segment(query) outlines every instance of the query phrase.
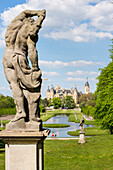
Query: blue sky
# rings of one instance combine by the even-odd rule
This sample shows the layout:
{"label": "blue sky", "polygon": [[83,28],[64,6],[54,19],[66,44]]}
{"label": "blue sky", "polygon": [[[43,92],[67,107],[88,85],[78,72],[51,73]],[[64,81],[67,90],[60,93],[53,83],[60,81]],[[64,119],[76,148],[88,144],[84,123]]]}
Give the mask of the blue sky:
{"label": "blue sky", "polygon": [[69,88],[74,88],[76,83],[78,91],[82,91],[84,94],[84,87],[87,76],[90,86],[90,91],[93,92],[95,91],[97,82],[96,78],[99,74],[98,69],[106,66],[110,62],[109,53],[109,46],[112,42],[109,40],[113,38],[113,5],[110,0],[59,0],[17,0],[13,1],[9,0],[3,0],[0,5],[0,69],[0,94],[13,96],[5,77],[3,69],[2,62],[5,46],[4,38],[6,29],[10,22],[14,18],[22,11],[26,9],[32,9],[37,10],[46,9],[47,13],[46,18],[43,23],[42,28],[39,33],[39,40],[37,44],[37,48],[39,57],[39,65],[43,73],[42,79],[48,79],[48,81],[43,80],[42,97],[45,98],[46,94],[47,87],[53,85],[55,88],[58,83],[61,88],[71,89]]}

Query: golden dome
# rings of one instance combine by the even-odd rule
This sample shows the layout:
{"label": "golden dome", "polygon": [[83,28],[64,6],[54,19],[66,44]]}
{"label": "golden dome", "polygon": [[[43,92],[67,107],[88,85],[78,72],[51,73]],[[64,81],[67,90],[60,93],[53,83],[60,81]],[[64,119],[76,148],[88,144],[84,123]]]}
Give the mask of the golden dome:
{"label": "golden dome", "polygon": [[61,87],[57,84],[56,90],[58,91],[60,88]]}

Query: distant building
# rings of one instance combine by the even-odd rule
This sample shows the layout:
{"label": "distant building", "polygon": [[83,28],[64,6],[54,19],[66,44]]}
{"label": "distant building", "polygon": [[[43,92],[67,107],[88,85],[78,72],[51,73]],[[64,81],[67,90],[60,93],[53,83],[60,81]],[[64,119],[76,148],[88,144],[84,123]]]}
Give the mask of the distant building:
{"label": "distant building", "polygon": [[47,99],[50,100],[48,99],[53,99],[55,97],[60,97],[62,101],[63,97],[69,96],[73,96],[72,97],[77,105],[78,102],[78,99],[80,95],[80,94],[77,89],[75,85],[75,88],[73,89],[74,88],[70,89],[63,89],[65,88],[61,89],[59,85],[57,85],[56,90],[53,86],[52,84],[52,88],[51,86],[50,90],[48,86],[47,93]]}
{"label": "distant building", "polygon": [[[57,85],[56,90],[53,86],[53,84],[50,89],[48,86],[47,93],[47,97],[46,95],[47,99],[47,100],[52,99],[55,97],[60,97],[62,101],[63,97],[69,96],[73,96],[72,97],[77,105],[78,101],[79,98],[82,94],[82,92],[78,92],[77,87],[76,89],[76,85],[75,88],[69,89],[63,89],[65,88],[61,89],[59,85]],[[87,78],[87,82],[85,84],[85,94],[88,94],[90,91],[88,80]]]}
{"label": "distant building", "polygon": [[89,94],[90,90],[90,87],[88,82],[88,78],[86,78],[85,89],[85,94]]}

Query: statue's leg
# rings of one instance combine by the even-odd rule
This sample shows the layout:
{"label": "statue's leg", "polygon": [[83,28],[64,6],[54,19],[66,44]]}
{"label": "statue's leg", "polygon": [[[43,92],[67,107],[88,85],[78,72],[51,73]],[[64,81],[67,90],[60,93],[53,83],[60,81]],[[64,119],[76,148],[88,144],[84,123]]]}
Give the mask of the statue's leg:
{"label": "statue's leg", "polygon": [[16,106],[17,112],[13,120],[11,121],[16,121],[21,118],[26,117],[25,111],[24,108],[24,97],[22,91],[19,86],[18,83],[11,82],[10,84],[12,91],[12,95],[13,95]]}
{"label": "statue's leg", "polygon": [[21,118],[24,117],[26,117],[24,106],[24,97],[22,89],[20,88],[17,76],[15,73],[15,70],[8,68],[3,69],[5,70],[6,77],[10,85],[11,91],[12,89],[12,94],[14,98],[14,101],[16,106],[17,112],[13,120],[11,121],[16,121]]}
{"label": "statue's leg", "polygon": [[29,121],[40,121],[40,111],[39,107],[40,93],[36,93],[28,92],[28,96],[26,97],[28,97],[29,109]]}

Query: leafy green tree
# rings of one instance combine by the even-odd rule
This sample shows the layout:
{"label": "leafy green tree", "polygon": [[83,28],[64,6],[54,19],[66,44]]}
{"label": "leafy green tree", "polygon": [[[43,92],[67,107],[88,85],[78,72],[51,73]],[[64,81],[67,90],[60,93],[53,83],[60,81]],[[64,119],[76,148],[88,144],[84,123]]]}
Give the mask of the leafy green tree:
{"label": "leafy green tree", "polygon": [[[109,129],[110,133],[113,134],[113,45],[111,45],[112,48],[110,50],[111,55],[110,56],[112,60],[107,66],[102,69],[101,70],[100,76],[98,76],[99,83],[98,81],[97,86],[97,88],[95,93],[96,99],[96,103],[95,108],[94,117],[97,121],[99,125],[100,125],[102,129]],[[113,43],[113,40],[112,41]]]}
{"label": "leafy green tree", "polygon": [[1,110],[3,108],[14,108],[15,106],[14,99],[12,97],[8,96],[6,97],[2,95],[0,95],[0,106]]}
{"label": "leafy green tree", "polygon": [[40,105],[39,104],[40,112],[44,113],[45,111],[46,113],[46,110],[44,106]]}
{"label": "leafy green tree", "polygon": [[73,98],[71,97],[73,96],[66,96],[63,100],[65,107],[69,109],[72,109],[76,107],[76,105]]}
{"label": "leafy green tree", "polygon": [[57,109],[61,107],[61,101],[60,97],[54,97],[53,100],[53,105],[55,109]]}
{"label": "leafy green tree", "polygon": [[88,93],[90,94],[83,94],[82,97],[81,95],[79,99],[80,107],[91,106],[95,106],[95,99],[94,101],[95,97],[93,93]]}
{"label": "leafy green tree", "polygon": [[50,98],[48,101],[48,107],[53,106],[53,100]]}
{"label": "leafy green tree", "polygon": [[47,99],[47,98],[43,99],[40,99],[40,105],[45,106],[43,107],[47,107],[49,103]]}

